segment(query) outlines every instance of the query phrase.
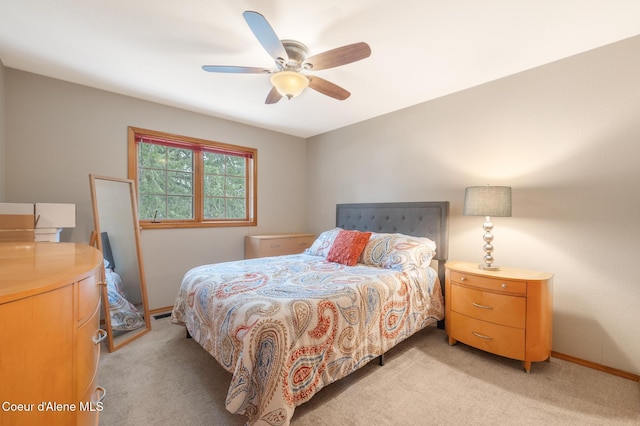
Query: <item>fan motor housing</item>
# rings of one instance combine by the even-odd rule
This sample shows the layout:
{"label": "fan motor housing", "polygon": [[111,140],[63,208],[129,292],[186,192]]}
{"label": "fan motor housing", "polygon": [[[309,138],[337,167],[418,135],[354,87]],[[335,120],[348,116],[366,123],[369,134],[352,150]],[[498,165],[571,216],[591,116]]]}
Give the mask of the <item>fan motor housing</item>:
{"label": "fan motor housing", "polygon": [[299,70],[307,56],[308,50],[306,46],[302,43],[298,41],[294,40],[280,40],[287,53],[289,60],[283,65],[287,69]]}

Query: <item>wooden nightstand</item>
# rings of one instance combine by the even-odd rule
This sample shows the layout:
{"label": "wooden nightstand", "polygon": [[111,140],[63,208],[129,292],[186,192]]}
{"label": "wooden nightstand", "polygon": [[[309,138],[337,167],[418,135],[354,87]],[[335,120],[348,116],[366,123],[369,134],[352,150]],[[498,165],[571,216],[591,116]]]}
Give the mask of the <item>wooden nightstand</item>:
{"label": "wooden nightstand", "polygon": [[277,234],[273,235],[254,235],[245,237],[245,259],[253,258],[302,253],[304,250],[312,245],[315,239],[315,234]]}
{"label": "wooden nightstand", "polygon": [[530,372],[531,362],[547,361],[551,355],[552,335],[552,296],[553,274],[551,273],[503,267],[497,271],[487,271],[479,269],[477,263],[452,261],[446,263],[445,288],[445,328],[451,345],[459,341],[471,346],[499,355],[523,361],[523,366],[526,372]]}

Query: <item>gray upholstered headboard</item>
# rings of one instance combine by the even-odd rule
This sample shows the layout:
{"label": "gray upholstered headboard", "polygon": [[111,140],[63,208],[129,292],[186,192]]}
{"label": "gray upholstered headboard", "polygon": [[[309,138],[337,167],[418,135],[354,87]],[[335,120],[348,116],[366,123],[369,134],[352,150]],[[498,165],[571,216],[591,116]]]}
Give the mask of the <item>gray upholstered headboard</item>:
{"label": "gray upholstered headboard", "polygon": [[365,231],[403,234],[429,238],[436,242],[437,249],[436,260],[448,260],[448,224],[449,202],[444,202],[411,202],[389,203],[339,204],[336,207],[336,226],[344,229]]}
{"label": "gray upholstered headboard", "polygon": [[437,252],[434,258],[438,263],[438,273],[444,291],[444,265],[448,258],[449,201],[442,202],[413,202],[340,204],[336,205],[336,226],[344,229],[388,233],[398,233],[429,238],[436,242]]}

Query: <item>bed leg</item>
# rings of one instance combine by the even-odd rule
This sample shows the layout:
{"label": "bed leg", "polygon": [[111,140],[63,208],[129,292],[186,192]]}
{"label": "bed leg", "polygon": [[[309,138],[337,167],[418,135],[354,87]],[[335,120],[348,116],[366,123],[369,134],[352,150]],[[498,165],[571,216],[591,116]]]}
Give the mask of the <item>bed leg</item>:
{"label": "bed leg", "polygon": [[384,366],[384,353],[380,355],[378,359],[379,359],[379,364],[380,366]]}

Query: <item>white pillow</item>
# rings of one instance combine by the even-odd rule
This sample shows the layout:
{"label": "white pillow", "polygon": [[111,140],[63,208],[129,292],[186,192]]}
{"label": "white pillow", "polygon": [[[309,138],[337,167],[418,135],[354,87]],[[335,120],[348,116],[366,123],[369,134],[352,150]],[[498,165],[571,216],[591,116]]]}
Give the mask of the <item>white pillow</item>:
{"label": "white pillow", "polygon": [[364,249],[360,258],[360,263],[372,266],[403,271],[411,269],[415,266],[420,267],[428,266],[436,253],[436,245],[434,241],[424,237],[417,237],[396,233],[392,234],[386,233],[372,233],[367,244]]}
{"label": "white pillow", "polygon": [[305,249],[304,253],[309,255],[320,256],[326,258],[336,237],[341,229],[336,227],[330,230],[325,231],[320,234],[309,248]]}

